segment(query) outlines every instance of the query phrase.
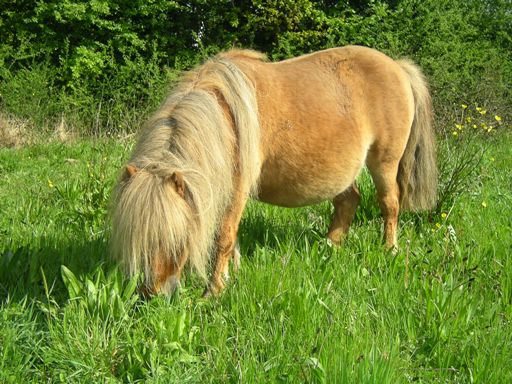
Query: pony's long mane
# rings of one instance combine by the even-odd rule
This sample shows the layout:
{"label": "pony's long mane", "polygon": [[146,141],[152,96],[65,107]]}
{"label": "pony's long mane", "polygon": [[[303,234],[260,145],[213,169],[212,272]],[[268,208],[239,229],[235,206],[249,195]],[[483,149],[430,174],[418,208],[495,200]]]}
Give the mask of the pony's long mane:
{"label": "pony's long mane", "polygon": [[[234,62],[232,58],[263,59],[262,55],[252,51],[237,50],[218,55],[187,74],[142,130],[129,162],[141,170],[131,177],[121,176],[114,193],[112,218],[113,222],[111,244],[114,255],[121,259],[130,276],[143,271],[147,283],[152,284],[151,268],[157,257],[175,257],[188,249],[190,265],[205,279],[214,244],[219,222],[232,196],[234,187],[234,172],[240,174],[242,186],[249,194],[256,188],[260,165],[260,133],[255,89],[248,78]],[[186,195],[184,200],[166,186],[166,182],[176,170],[183,174],[186,187]]]}

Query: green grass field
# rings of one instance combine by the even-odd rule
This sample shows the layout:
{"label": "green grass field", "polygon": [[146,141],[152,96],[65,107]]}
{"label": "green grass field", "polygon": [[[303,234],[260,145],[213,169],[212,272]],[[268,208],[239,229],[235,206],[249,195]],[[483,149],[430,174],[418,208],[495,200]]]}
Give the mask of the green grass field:
{"label": "green grass field", "polygon": [[257,383],[512,383],[512,138],[504,133],[494,138],[475,174],[437,214],[402,214],[400,222],[400,251],[394,256],[381,246],[381,220],[368,174],[362,173],[359,182],[364,197],[344,247],[332,248],[324,239],[332,210],[328,204],[291,210],[251,202],[244,215],[240,235],[242,268],[220,298],[201,299],[203,283],[188,272],[179,295],[170,299],[158,297],[146,302],[138,297],[134,281],[125,281],[108,255],[108,199],[118,171],[130,148],[131,142],[110,140],[44,144],[18,149],[0,149],[0,383],[50,382],[79,383],[127,382],[174,383],[238,382]]}

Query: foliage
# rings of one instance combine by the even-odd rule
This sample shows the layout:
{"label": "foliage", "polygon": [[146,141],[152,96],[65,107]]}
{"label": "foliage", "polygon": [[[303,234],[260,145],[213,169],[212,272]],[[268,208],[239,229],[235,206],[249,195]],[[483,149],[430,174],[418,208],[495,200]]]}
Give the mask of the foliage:
{"label": "foliage", "polygon": [[476,105],[461,104],[460,108],[454,110],[453,121],[440,132],[440,139],[438,143],[439,150],[440,186],[436,212],[449,211],[460,197],[466,192],[468,188],[478,180],[478,173],[486,153],[490,151],[491,147],[496,144],[496,139],[507,133],[503,132],[508,128],[503,123],[502,117]]}
{"label": "foliage", "polygon": [[477,103],[483,106],[493,105],[505,111],[510,109],[512,82],[512,17],[507,0],[468,1],[458,0],[390,0],[340,2],[313,0],[192,1],[142,0],[128,2],[123,0],[44,0],[36,2],[0,0],[0,106],[4,114],[30,120],[34,130],[53,130],[64,120],[68,128],[95,135],[113,134],[133,131],[152,108],[160,102],[167,88],[176,78],[176,73],[193,65],[206,56],[234,45],[255,48],[266,52],[271,58],[280,59],[325,48],[349,44],[359,44],[377,48],[395,57],[409,56],[419,62],[428,75],[439,114],[444,117],[450,113],[443,108],[462,98],[467,103]]}

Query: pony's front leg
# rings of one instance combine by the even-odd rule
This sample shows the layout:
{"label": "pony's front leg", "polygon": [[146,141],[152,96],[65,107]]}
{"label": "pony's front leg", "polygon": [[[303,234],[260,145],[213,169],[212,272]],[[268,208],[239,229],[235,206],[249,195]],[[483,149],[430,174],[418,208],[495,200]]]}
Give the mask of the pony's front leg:
{"label": "pony's front leg", "polygon": [[247,199],[248,194],[244,191],[236,191],[232,204],[228,208],[223,217],[217,237],[217,245],[215,262],[210,281],[205,291],[205,296],[212,295],[218,295],[225,287],[225,283],[229,277],[229,262],[232,257],[234,264],[234,269],[237,270],[240,264],[240,253],[238,248],[237,239],[238,228]]}
{"label": "pony's front leg", "polygon": [[347,234],[350,226],[354,218],[356,210],[360,200],[360,193],[355,183],[342,193],[338,195],[333,199],[334,211],[334,216],[327,235],[328,239],[335,245],[340,245],[343,241]]}

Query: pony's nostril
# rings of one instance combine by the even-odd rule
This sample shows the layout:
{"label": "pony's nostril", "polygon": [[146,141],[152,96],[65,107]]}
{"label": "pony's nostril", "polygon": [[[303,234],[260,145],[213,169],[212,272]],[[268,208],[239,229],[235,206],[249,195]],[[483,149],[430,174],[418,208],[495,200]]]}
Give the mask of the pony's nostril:
{"label": "pony's nostril", "polygon": [[160,293],[166,295],[171,295],[178,290],[181,286],[180,280],[178,276],[175,275],[171,275],[161,286],[159,294]]}

